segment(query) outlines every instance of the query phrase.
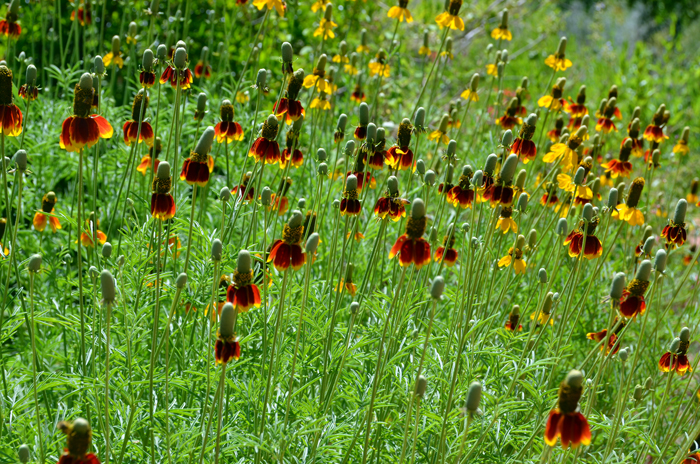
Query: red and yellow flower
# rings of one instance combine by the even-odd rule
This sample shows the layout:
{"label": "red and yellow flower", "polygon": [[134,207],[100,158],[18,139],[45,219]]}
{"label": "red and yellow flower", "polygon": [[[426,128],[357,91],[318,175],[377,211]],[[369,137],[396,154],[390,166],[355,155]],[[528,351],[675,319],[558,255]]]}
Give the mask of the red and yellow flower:
{"label": "red and yellow flower", "polygon": [[280,156],[279,144],[276,140],[279,128],[275,116],[270,115],[266,121],[262,125],[261,135],[256,139],[251,148],[248,155],[254,157],[256,162],[263,162],[266,164],[274,164],[279,162]]}
{"label": "red and yellow flower", "polygon": [[388,78],[390,75],[390,66],[388,65],[386,53],[381,48],[375,57],[368,63],[370,76],[379,75],[377,76]]}
{"label": "red and yellow flower", "polygon": [[101,464],[96,455],[92,453],[88,453],[92,440],[92,431],[88,422],[84,419],[76,419],[73,423],[62,421],[58,423],[58,427],[66,436],[66,447],[62,455],[60,456],[57,464]]}
{"label": "red and yellow flower", "polygon": [[559,78],[553,86],[550,94],[543,96],[538,99],[538,106],[541,107],[546,108],[549,110],[558,110],[564,107],[565,101],[562,96],[565,80]]}
{"label": "red and yellow flower", "polygon": [[[693,372],[687,356],[687,351],[689,347],[689,341],[684,341],[681,339],[676,339],[672,345],[671,350],[670,350],[663,354],[658,363],[659,369],[663,372],[675,372],[679,375],[683,375],[687,372]],[[678,343],[677,349],[673,349],[676,342]]]}
{"label": "red and yellow flower", "polygon": [[512,215],[513,211],[511,207],[503,207],[500,212],[499,218],[495,227],[496,230],[500,229],[503,234],[505,234],[511,230],[515,233],[519,232],[517,223],[513,220]]}
{"label": "red and yellow flower", "polygon": [[[95,235],[100,245],[102,245],[107,241],[107,237],[103,232],[98,229],[94,229],[95,225],[94,218],[94,213],[91,213],[89,218],[85,220],[86,229],[82,231],[80,239],[82,246],[87,248],[91,248],[95,246],[93,239],[93,234]],[[99,227],[99,220],[97,223],[97,227]]]}
{"label": "red and yellow flower", "polygon": [[[154,177],[152,184],[152,194],[150,208],[152,217],[164,221],[173,218],[176,213],[176,206],[175,201],[171,193],[172,181],[169,173],[169,169],[167,169],[168,173],[162,178],[158,175]],[[158,173],[162,175],[164,173]]]}
{"label": "red and yellow flower", "polygon": [[545,429],[545,443],[550,446],[554,446],[560,437],[562,448],[566,449],[570,446],[575,449],[582,444],[589,445],[591,441],[591,433],[589,425],[585,417],[581,412],[578,404],[583,390],[582,385],[583,375],[578,371],[571,371],[565,380],[560,384],[558,406],[550,412]]}
{"label": "red and yellow flower", "polygon": [[665,226],[662,232],[661,236],[666,239],[666,248],[675,248],[684,244],[687,238],[687,232],[685,228],[685,223],[676,223],[672,220],[669,220],[669,224]]}
{"label": "red and yellow flower", "polygon": [[467,173],[463,173],[460,177],[457,185],[450,188],[447,192],[446,197],[446,201],[456,207],[463,208],[461,209],[471,208],[475,195],[475,193],[471,186],[471,176]]}
{"label": "red and yellow flower", "polygon": [[[298,225],[291,226],[288,222],[284,227],[282,238],[275,241],[273,244],[267,261],[272,262],[277,271],[281,272],[287,270],[290,266],[295,270],[299,270],[304,264],[306,260],[306,256],[302,249],[300,243],[302,239],[304,227],[301,223],[301,217]],[[294,221],[295,215],[290,222]]]}
{"label": "red and yellow flower", "polygon": [[145,141],[149,147],[153,145],[154,137],[154,132],[149,122],[143,120],[143,115],[148,107],[149,101],[149,97],[140,92],[134,98],[132,109],[132,117],[124,123],[123,130],[123,139],[127,146],[129,146],[138,139],[138,143]]}
{"label": "red and yellow flower", "polygon": [[212,127],[208,127],[202,134],[194,150],[190,151],[190,157],[186,158],[183,163],[180,175],[180,180],[184,180],[190,185],[195,185],[203,187],[209,182],[210,174],[214,168],[214,159],[210,154],[212,143],[215,136],[215,131]]}
{"label": "red and yellow flower", "polygon": [[[247,172],[243,177],[241,185],[235,186],[231,189],[231,194],[236,195],[237,193],[237,198],[247,202],[252,201],[255,197],[255,190],[253,185],[249,186],[250,180],[251,180],[252,172]],[[245,198],[243,199],[244,194]]]}
{"label": "red and yellow flower", "polygon": [[58,218],[52,215],[54,212],[54,207],[57,201],[57,198],[54,192],[47,192],[42,198],[42,205],[41,210],[36,212],[33,219],[33,224],[36,231],[43,232],[47,224],[47,222],[54,233],[56,233],[57,229],[61,229],[62,227]]}
{"label": "red and yellow flower", "polygon": [[664,133],[663,129],[670,117],[670,113],[666,110],[665,105],[662,104],[654,115],[651,123],[645,129],[643,137],[647,140],[659,144],[669,138]]}
{"label": "red and yellow flower", "polygon": [[217,142],[221,143],[225,141],[229,143],[233,141],[239,141],[243,139],[244,135],[241,125],[237,122],[233,121],[234,112],[234,108],[229,100],[223,100],[220,109],[220,115],[221,121],[214,127]]}
{"label": "red and yellow flower", "polygon": [[105,118],[96,114],[90,114],[93,101],[93,95],[95,91],[92,85],[92,77],[86,73],[81,77],[80,82],[76,85],[74,95],[73,115],[64,120],[60,137],[60,147],[65,149],[70,152],[79,152],[86,146],[89,148],[96,144],[99,138],[110,138],[113,134],[113,128]]}
{"label": "red and yellow flower", "polygon": [[449,233],[443,238],[443,242],[442,246],[438,247],[434,254],[434,262],[442,262],[448,267],[452,267],[456,262],[458,258],[458,251],[454,248],[455,240],[454,233],[451,238]]}
{"label": "red and yellow flower", "polygon": [[644,313],[646,308],[646,303],[644,298],[644,294],[650,285],[649,281],[639,279],[635,278],[627,285],[623,292],[619,302],[620,306],[620,313],[627,318],[633,318]]}
{"label": "red and yellow flower", "polygon": [[160,84],[164,84],[169,81],[172,88],[177,88],[178,84],[182,90],[189,89],[193,81],[193,73],[186,67],[183,69],[177,69],[174,64],[170,63],[165,69],[161,75],[159,80]]}
{"label": "red and yellow flower", "polygon": [[424,265],[429,263],[431,259],[430,244],[421,236],[424,234],[427,220],[425,216],[420,217],[409,217],[406,226],[405,233],[400,236],[392,247],[389,254],[389,260],[398,255],[400,266],[405,267],[414,264],[418,270]]}
{"label": "red and yellow flower", "polygon": [[11,38],[15,40],[19,38],[22,30],[21,26],[18,22],[19,14],[19,1],[11,1],[9,4],[5,19],[0,20],[0,35]]}
{"label": "red and yellow flower", "polygon": [[570,135],[568,141],[565,143],[556,143],[550,147],[550,151],[543,157],[543,161],[547,163],[552,163],[558,160],[560,168],[565,172],[571,170],[578,156],[576,151],[583,142],[583,137],[587,132],[586,126],[581,126],[575,133]]}
{"label": "red and yellow flower", "polygon": [[236,270],[233,274],[233,283],[227,287],[227,292],[226,301],[230,302],[238,312],[246,312],[253,307],[260,307],[261,303],[261,298],[259,290],[253,281],[254,274],[253,270],[243,273]]}
{"label": "red and yellow flower", "polygon": [[629,177],[633,168],[632,163],[628,160],[632,151],[632,139],[627,138],[625,143],[621,147],[618,159],[612,159],[608,162],[601,165],[613,180],[619,176],[625,177]]}
{"label": "red and yellow flower", "polygon": [[617,206],[616,210],[612,212],[612,217],[628,222],[630,226],[644,225],[644,214],[637,208],[645,183],[644,178],[638,177],[631,183],[626,202]]}
{"label": "red and yellow flower", "polygon": [[303,70],[298,70],[290,76],[285,95],[279,102],[279,106],[276,105],[272,110],[280,121],[284,116],[286,119],[286,123],[290,124],[305,115],[305,110],[298,99],[298,95],[305,82]]}
{"label": "red and yellow flower", "polygon": [[592,259],[602,256],[603,249],[601,241],[593,234],[600,220],[596,217],[590,222],[581,221],[578,228],[569,233],[562,245],[569,247],[568,255],[572,257],[578,257],[582,252],[585,259]]}
{"label": "red and yellow flower", "polygon": [[505,322],[504,327],[507,330],[513,332],[518,331],[522,331],[522,326],[520,323],[520,310],[519,306],[515,305],[509,314],[508,320]]}
{"label": "red and yellow flower", "polygon": [[140,163],[136,170],[145,176],[149,168],[152,167],[154,172],[156,172],[159,164],[160,163],[159,156],[162,151],[162,142],[160,137],[155,137],[153,144],[149,149],[148,154],[143,156]]}
{"label": "red and yellow flower", "polygon": [[565,54],[567,41],[566,38],[562,38],[559,43],[559,45],[556,53],[548,56],[545,60],[545,64],[556,71],[563,71],[567,69],[572,66],[571,60],[567,59]]}

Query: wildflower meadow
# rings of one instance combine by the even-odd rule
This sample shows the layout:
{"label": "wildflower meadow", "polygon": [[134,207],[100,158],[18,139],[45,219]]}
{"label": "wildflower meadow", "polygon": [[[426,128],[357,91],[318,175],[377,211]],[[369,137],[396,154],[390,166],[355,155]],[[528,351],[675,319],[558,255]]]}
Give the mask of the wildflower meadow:
{"label": "wildflower meadow", "polygon": [[0,9],[0,372],[0,462],[79,464],[122,463],[434,464],[495,463],[700,464],[700,323],[699,151],[700,79],[698,6],[690,2],[637,2],[344,0],[12,0]]}

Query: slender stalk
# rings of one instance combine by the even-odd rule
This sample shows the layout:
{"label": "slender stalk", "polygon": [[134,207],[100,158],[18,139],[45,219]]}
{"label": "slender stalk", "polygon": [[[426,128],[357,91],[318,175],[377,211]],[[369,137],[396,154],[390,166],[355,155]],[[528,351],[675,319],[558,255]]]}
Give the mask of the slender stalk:
{"label": "slender stalk", "polygon": [[[41,417],[37,391],[37,382],[38,360],[36,345],[36,331],[34,307],[34,292],[35,272],[30,271],[30,288],[29,292],[30,302],[30,318],[31,328],[30,332],[32,351],[32,365],[33,387],[33,392],[35,407],[37,427],[37,434],[39,442],[40,459],[39,463],[44,463],[43,432],[41,426]],[[8,275],[10,271],[8,268]]]}

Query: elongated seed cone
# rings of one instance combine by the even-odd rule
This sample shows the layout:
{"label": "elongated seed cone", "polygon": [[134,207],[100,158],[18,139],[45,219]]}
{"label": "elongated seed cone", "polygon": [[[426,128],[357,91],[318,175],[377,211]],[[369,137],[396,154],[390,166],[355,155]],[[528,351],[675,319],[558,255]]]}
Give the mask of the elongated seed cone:
{"label": "elongated seed cone", "polygon": [[157,178],[162,179],[169,179],[170,177],[170,166],[168,162],[166,161],[162,161],[158,164],[157,173]]}
{"label": "elongated seed cone", "polygon": [[176,49],[174,54],[173,63],[177,69],[182,70],[187,67],[187,52],[185,48],[181,47]]}
{"label": "elongated seed cone", "polygon": [[652,265],[651,261],[647,260],[643,260],[640,264],[638,268],[636,273],[635,278],[642,281],[649,281],[652,269]]}
{"label": "elongated seed cone", "polygon": [[688,205],[686,199],[681,199],[677,202],[674,213],[673,222],[677,224],[681,224],[685,222],[685,218]]}
{"label": "elongated seed cone", "polygon": [[558,221],[556,228],[556,234],[562,236],[564,236],[568,234],[568,224],[566,218],[560,218]]}
{"label": "elongated seed cone", "polygon": [[301,226],[303,222],[304,217],[300,211],[298,210],[294,210],[288,222],[289,227],[293,228]]}
{"label": "elongated seed cone", "polygon": [[417,198],[413,200],[411,208],[411,217],[414,219],[420,219],[424,217],[426,213],[425,205],[422,199]]}
{"label": "elongated seed cone", "polygon": [[624,273],[617,273],[613,278],[610,291],[610,296],[613,301],[619,300],[622,296],[626,283],[626,277]]}
{"label": "elongated seed cone", "polygon": [[505,160],[501,169],[500,177],[502,181],[505,185],[510,185],[515,174],[517,168],[518,162],[518,155],[512,154]]}
{"label": "elongated seed cone", "polygon": [[414,125],[417,127],[424,127],[425,125],[425,120],[426,112],[424,108],[423,107],[419,107],[416,112],[414,119]]}
{"label": "elongated seed cone", "polygon": [[546,269],[542,268],[538,270],[538,279],[541,284],[546,284],[548,281],[548,277]]}
{"label": "elongated seed cone", "polygon": [[667,254],[665,250],[659,249],[655,256],[654,263],[654,267],[657,272],[662,273],[665,271],[667,262]]}
{"label": "elongated seed cone", "polygon": [[680,333],[679,337],[682,342],[688,342],[690,339],[690,329],[687,327],[683,327],[680,332]]}
{"label": "elongated seed cone", "polygon": [[212,260],[216,262],[221,261],[223,252],[223,246],[221,241],[217,238],[215,238],[212,242],[211,252],[211,256]]}
{"label": "elongated seed cone", "polygon": [[422,375],[420,375],[416,380],[414,391],[415,395],[422,398],[424,395],[426,391],[427,387],[427,382],[426,378]]}
{"label": "elongated seed cone", "polygon": [[100,276],[102,295],[103,301],[107,304],[114,303],[116,296],[116,292],[115,281],[110,271],[105,269],[101,272]]}
{"label": "elongated seed cone", "polygon": [[656,241],[654,236],[649,236],[644,242],[642,249],[644,254],[646,255],[650,255]]}
{"label": "elongated seed cone", "polygon": [[[194,150],[197,154],[202,155],[208,155],[211,149],[215,135],[215,130],[213,126],[208,126],[201,135],[199,140]],[[275,117],[275,124],[277,121]]]}
{"label": "elongated seed cone", "polygon": [[39,254],[35,254],[30,257],[29,261],[28,266],[29,271],[34,273],[38,272],[41,268],[42,260],[42,256]]}
{"label": "elongated seed cone", "polygon": [[222,338],[226,338],[230,337],[234,335],[234,324],[236,315],[235,310],[231,302],[226,302],[223,307],[221,311],[220,321],[219,326],[219,333]]}
{"label": "elongated seed cone", "polygon": [[479,407],[482,395],[482,386],[480,382],[475,381],[470,384],[468,391],[466,405],[466,409],[471,413],[476,413]]}
{"label": "elongated seed cone", "polygon": [[306,252],[311,254],[315,253],[319,243],[320,239],[319,234],[317,233],[312,233],[308,238],[305,245],[305,250]]}
{"label": "elongated seed cone", "polygon": [[433,281],[431,287],[431,291],[430,291],[432,299],[440,300],[445,287],[445,282],[443,276],[437,276]]}

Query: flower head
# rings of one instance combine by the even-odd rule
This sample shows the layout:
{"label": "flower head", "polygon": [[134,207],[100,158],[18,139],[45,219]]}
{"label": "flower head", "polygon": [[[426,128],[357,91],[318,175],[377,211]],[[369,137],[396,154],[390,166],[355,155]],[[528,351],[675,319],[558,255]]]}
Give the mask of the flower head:
{"label": "flower head", "polygon": [[450,0],[446,10],[434,19],[441,29],[444,27],[449,27],[450,29],[464,31],[464,21],[458,16],[463,2],[462,0]]}
{"label": "flower head", "polygon": [[306,260],[306,256],[302,249],[300,244],[303,236],[303,217],[301,213],[295,210],[292,215],[289,221],[284,227],[282,237],[274,242],[270,251],[267,262],[272,262],[277,271],[281,272],[287,270],[290,266],[295,270],[299,270],[304,264]]}
{"label": "flower head", "polygon": [[398,255],[399,259],[399,264],[403,267],[414,264],[418,270],[424,265],[430,262],[430,246],[426,240],[422,237],[425,231],[427,218],[425,216],[425,205],[421,199],[417,198],[412,202],[411,215],[407,221],[405,233],[398,238],[390,251],[389,260]]}
{"label": "flower head", "polygon": [[208,183],[210,175],[214,167],[214,160],[210,153],[215,135],[215,131],[213,127],[209,126],[202,134],[194,150],[190,152],[190,157],[184,160],[180,176],[180,180],[185,180],[188,184],[203,187]]}
{"label": "flower head", "polygon": [[99,459],[92,453],[88,453],[92,440],[92,431],[90,425],[87,420],[79,418],[72,422],[59,421],[58,427],[66,436],[66,447],[63,454],[59,458],[58,464],[100,464]]}
{"label": "flower head", "polygon": [[548,56],[545,60],[545,64],[556,71],[563,71],[567,69],[572,66],[571,60],[567,59],[565,52],[566,52],[567,38],[563,36],[560,40],[558,48],[556,53]]}
{"label": "flower head", "polygon": [[74,93],[73,116],[70,116],[64,120],[60,137],[60,147],[65,149],[70,152],[78,152],[86,146],[89,148],[96,144],[99,138],[111,138],[113,131],[112,127],[104,117],[95,114],[91,114],[94,92],[93,83],[93,77],[89,74],[85,72],[76,86]]}
{"label": "flower head", "polygon": [[573,369],[559,387],[559,398],[557,407],[550,412],[545,430],[545,441],[547,445],[554,446],[560,437],[562,448],[566,449],[570,447],[577,448],[580,444],[589,445],[591,441],[591,434],[588,422],[580,411],[578,403],[582,393],[583,374]]}
{"label": "flower head", "polygon": [[44,232],[47,222],[54,233],[56,233],[57,229],[61,229],[62,227],[58,218],[53,215],[54,211],[54,207],[57,202],[57,198],[55,193],[51,191],[45,194],[42,198],[42,203],[41,210],[36,212],[33,219],[33,224],[36,231]]}
{"label": "flower head", "polygon": [[164,161],[158,164],[157,173],[153,180],[152,186],[151,209],[151,216],[162,221],[173,218],[176,213],[176,205],[173,196],[170,194],[172,183],[170,172],[170,164]]}

